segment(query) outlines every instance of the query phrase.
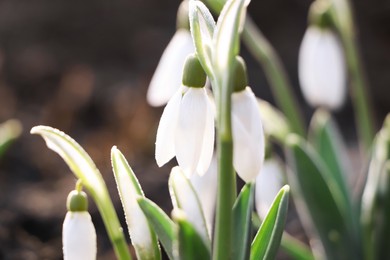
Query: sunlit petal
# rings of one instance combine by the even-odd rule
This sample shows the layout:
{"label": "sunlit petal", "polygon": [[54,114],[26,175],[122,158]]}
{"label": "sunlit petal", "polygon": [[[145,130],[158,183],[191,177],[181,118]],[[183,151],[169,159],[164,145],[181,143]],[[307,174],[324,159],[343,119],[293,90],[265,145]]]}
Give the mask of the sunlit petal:
{"label": "sunlit petal", "polygon": [[64,260],[91,260],[96,259],[97,248],[96,243],[96,232],[89,213],[85,211],[86,212],[68,212],[66,215],[63,226],[63,246]]}
{"label": "sunlit petal", "polygon": [[337,109],[341,107],[345,99],[346,93],[346,70],[344,57],[342,47],[335,33],[328,29],[323,29],[313,26],[309,27],[304,36],[299,53],[299,78],[302,91],[305,98],[309,104],[316,107],[323,106],[332,109]]}
{"label": "sunlit petal", "polygon": [[179,165],[186,175],[190,176],[196,171],[202,151],[203,141],[206,123],[206,116],[208,108],[208,99],[204,88],[189,88],[185,95],[183,97],[180,105],[180,109],[175,136],[175,145],[176,157]]}
{"label": "sunlit petal", "polygon": [[180,107],[182,96],[182,89],[179,89],[170,100],[165,108],[161,117],[157,132],[156,141],[156,148],[155,155],[157,163],[160,167],[166,163],[170,160],[175,156],[175,149],[174,142],[177,123]]}
{"label": "sunlit petal", "polygon": [[199,160],[197,167],[197,172],[199,175],[203,175],[207,170],[209,168],[213,153],[214,147],[214,140],[215,136],[214,125],[214,110],[212,102],[209,100],[208,96],[206,97],[207,101],[207,105],[206,114],[204,115],[206,118],[206,123],[205,125],[203,137],[202,148]]}
{"label": "sunlit petal", "polygon": [[237,93],[233,93],[232,98],[232,119],[233,141],[233,162],[235,169],[240,177],[246,182],[254,181],[255,178],[259,172],[264,159],[264,135],[260,115],[254,94],[248,86],[245,90]]}
{"label": "sunlit petal", "polygon": [[179,29],[175,34],[165,50],[162,56],[149,86],[147,97],[148,103],[153,106],[161,106],[167,103],[170,98],[171,98],[181,85],[182,81],[182,74],[185,60],[188,55],[194,52],[194,47],[190,32],[187,30]]}

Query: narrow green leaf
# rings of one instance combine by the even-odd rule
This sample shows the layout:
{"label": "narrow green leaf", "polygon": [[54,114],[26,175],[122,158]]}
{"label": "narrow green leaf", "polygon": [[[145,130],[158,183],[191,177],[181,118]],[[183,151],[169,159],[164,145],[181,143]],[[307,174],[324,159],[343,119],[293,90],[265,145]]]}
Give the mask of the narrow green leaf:
{"label": "narrow green leaf", "polygon": [[292,133],[288,122],[284,115],[276,108],[266,101],[258,98],[257,100],[259,107],[265,134],[270,137],[282,144],[284,143],[286,138],[289,133]]}
{"label": "narrow green leaf", "polygon": [[31,129],[31,133],[41,135],[44,139],[48,148],[58,153],[67,164],[77,178],[81,180],[83,185],[91,195],[97,206],[104,222],[107,231],[116,254],[119,259],[131,259],[131,258],[125,238],[116,213],[104,181],[99,171],[90,157],[79,144],[70,137],[57,129],[46,126],[36,126]]}
{"label": "narrow green leaf", "polygon": [[389,221],[390,217],[390,115],[388,115],[382,128],[376,137],[373,147],[373,153],[370,164],[366,185],[362,196],[361,215],[361,221],[363,228],[363,235],[366,259],[390,259],[390,247],[387,245],[390,238],[390,225]]}
{"label": "narrow green leaf", "polygon": [[261,225],[253,241],[251,246],[250,259],[254,260],[263,259],[261,260],[275,259],[276,254],[278,250],[281,240],[285,224],[286,217],[288,208],[289,192],[290,189],[288,185],[285,185],[280,191],[277,195],[267,215]]}
{"label": "narrow green leaf", "polygon": [[22,126],[19,120],[13,119],[12,119],[0,124],[0,157],[2,156],[9,146],[13,140],[14,140],[19,137],[22,132]]}
{"label": "narrow green leaf", "polygon": [[185,213],[187,217],[189,222],[194,226],[199,234],[204,240],[205,244],[210,248],[211,244],[210,238],[202,208],[199,200],[195,191],[190,182],[186,177],[179,167],[174,167],[171,172],[169,180],[169,189],[174,209],[181,209]]}
{"label": "narrow green leaf", "polygon": [[281,244],[281,249],[289,255],[292,259],[299,260],[313,260],[315,259],[309,248],[304,244],[290,235],[286,232],[284,232],[282,237]]}
{"label": "narrow green leaf", "polygon": [[233,207],[234,223],[233,230],[234,234],[233,241],[233,259],[238,260],[243,259],[241,260],[248,259],[250,249],[251,227],[251,218],[253,209],[254,201],[254,183],[247,183],[242,189]]}
{"label": "narrow green leaf", "polygon": [[122,153],[114,146],[111,151],[111,161],[117,187],[125,214],[131,241],[136,251],[137,259],[143,260],[152,259],[161,259],[161,254],[156,235],[155,233],[149,224],[148,220],[138,204],[137,199],[139,196],[144,197],[142,189],[134,173]]}
{"label": "narrow green leaf", "polygon": [[153,202],[148,199],[144,197],[138,197],[138,203],[141,208],[151,224],[168,256],[171,260],[175,259],[174,256],[174,245],[177,239],[176,230],[176,225],[165,213],[162,209]]}
{"label": "narrow green leaf", "polygon": [[358,238],[352,235],[347,221],[352,221],[345,216],[348,209],[345,205],[343,195],[340,190],[332,175],[322,161],[318,154],[316,154],[312,147],[297,135],[292,134],[287,138],[286,147],[286,158],[293,171],[288,171],[288,180],[292,187],[300,216],[305,220],[303,223],[309,234],[313,239],[317,236],[320,237],[327,259],[359,259],[360,255]]}
{"label": "narrow green leaf", "polygon": [[184,260],[200,260],[198,259],[206,260],[211,259],[210,248],[204,242],[204,240],[198,232],[196,228],[191,223],[187,218],[185,213],[177,208],[173,213],[173,217],[178,226],[178,233],[179,259]]}
{"label": "narrow green leaf", "polygon": [[206,73],[209,77],[213,77],[212,50],[213,52],[213,39],[215,24],[213,17],[208,9],[202,2],[198,1],[189,1],[189,16],[190,26],[191,32],[195,47],[197,55],[202,66]]}

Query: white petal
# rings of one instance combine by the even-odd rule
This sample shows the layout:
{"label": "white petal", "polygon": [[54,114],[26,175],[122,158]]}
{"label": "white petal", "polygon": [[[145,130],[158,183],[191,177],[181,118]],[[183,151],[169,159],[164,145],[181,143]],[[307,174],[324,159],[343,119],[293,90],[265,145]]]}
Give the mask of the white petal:
{"label": "white petal", "polygon": [[311,25],[306,32],[301,45],[299,55],[299,78],[302,91],[305,98],[310,105],[315,106],[324,106],[333,109],[337,109],[341,107],[345,99],[346,93],[346,70],[344,57],[342,47],[335,33],[328,29],[321,29]]}
{"label": "white petal", "polygon": [[214,156],[211,163],[209,168],[206,173],[202,176],[195,174],[191,176],[190,181],[192,185],[196,192],[202,207],[208,230],[210,236],[213,229],[213,223],[215,210],[217,191],[217,161],[215,156]]}
{"label": "white petal", "polygon": [[264,135],[259,111],[255,96],[248,86],[245,90],[237,93],[233,93],[232,98],[232,119],[233,141],[233,162],[235,169],[240,177],[246,182],[254,181],[261,168],[264,158]]}
{"label": "white petal", "polygon": [[183,97],[180,105],[180,109],[175,138],[175,150],[178,163],[187,176],[191,176],[196,171],[203,148],[203,140],[205,132],[207,118],[206,116],[208,112],[208,99],[204,88],[189,88],[185,95]]}
{"label": "white petal", "polygon": [[215,118],[213,105],[208,96],[206,96],[207,102],[206,123],[203,136],[202,148],[199,160],[197,167],[197,170],[196,170],[199,175],[203,175],[208,169],[210,165],[212,158],[214,147],[215,130],[214,121],[215,123],[214,118]]}
{"label": "white petal", "polygon": [[179,29],[175,34],[165,50],[161,58],[151,81],[147,94],[147,100],[150,105],[155,106],[161,106],[167,103],[168,101],[181,85],[183,69],[185,61],[188,55],[194,52],[194,47],[190,32],[187,30]]}
{"label": "white petal", "polygon": [[91,260],[96,259],[97,248],[96,243],[96,234],[95,229],[90,216],[88,212],[68,212],[66,215],[63,226],[63,246],[64,260]]}
{"label": "white petal", "polygon": [[201,205],[195,191],[190,182],[185,176],[180,167],[177,166],[172,169],[169,181],[170,191],[171,195],[174,199],[173,198],[174,207],[182,209],[185,213],[190,223],[192,223],[199,234],[205,241],[210,241],[210,237],[207,230],[207,227]]}
{"label": "white petal", "polygon": [[156,150],[155,155],[157,163],[160,167],[166,163],[170,160],[175,156],[175,149],[174,145],[175,135],[177,123],[182,95],[182,88],[180,88],[170,100],[164,110],[160,120],[157,132],[156,141]]}
{"label": "white petal", "polygon": [[279,162],[275,159],[271,159],[265,161],[260,173],[256,178],[256,182],[255,199],[256,203],[255,204],[258,215],[259,214],[260,218],[264,219],[277,194],[283,185],[283,177],[282,173],[283,171]]}

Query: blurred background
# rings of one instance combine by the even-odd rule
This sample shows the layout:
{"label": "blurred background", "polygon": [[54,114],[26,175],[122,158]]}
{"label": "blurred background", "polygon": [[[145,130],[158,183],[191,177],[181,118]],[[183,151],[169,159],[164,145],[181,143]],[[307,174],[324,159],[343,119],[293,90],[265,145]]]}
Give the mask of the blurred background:
{"label": "blurred background", "polygon": [[[163,108],[153,108],[148,105],[145,98],[148,85],[162,52],[175,32],[176,11],[180,0],[85,0],[81,1],[47,0],[0,0],[0,123],[12,118],[20,119],[24,129],[22,135],[0,160],[0,259],[62,259],[61,232],[62,222],[66,212],[65,203],[68,192],[74,188],[75,179],[60,157],[47,149],[42,138],[28,134],[31,127],[42,124],[58,128],[69,134],[82,145],[96,163],[107,183],[123,227],[125,223],[110,164],[110,149],[115,144],[123,152],[136,173],[147,196],[169,213],[171,206],[168,197],[167,181],[169,172],[174,163],[159,169],[154,160],[154,144],[157,125]],[[390,109],[390,2],[384,0],[362,1],[353,1],[363,59],[370,85],[370,92],[378,127]],[[313,111],[304,102],[298,88],[297,61],[299,46],[306,27],[307,13],[311,0],[268,0],[264,1],[252,1],[249,12],[265,35],[275,47],[286,67],[308,121]],[[247,59],[250,84],[258,96],[273,103],[269,86],[260,67],[243,48],[243,56]],[[92,201],[90,211],[98,233],[98,259],[114,259],[101,219]],[[357,146],[350,101],[335,115],[342,128],[342,132],[351,146]]]}

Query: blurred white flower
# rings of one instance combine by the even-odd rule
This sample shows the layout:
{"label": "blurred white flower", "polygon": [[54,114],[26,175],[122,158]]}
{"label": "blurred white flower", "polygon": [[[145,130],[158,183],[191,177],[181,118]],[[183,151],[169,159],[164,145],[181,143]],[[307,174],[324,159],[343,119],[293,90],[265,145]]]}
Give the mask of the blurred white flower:
{"label": "blurred white flower", "polygon": [[169,161],[175,156],[180,167],[188,177],[195,173],[202,175],[206,172],[209,167],[212,158],[214,143],[214,115],[212,105],[205,88],[195,88],[182,86],[174,95],[167,104],[161,117],[157,132],[156,143],[156,159],[157,163],[160,167]]}
{"label": "blurred white flower", "polygon": [[264,161],[264,163],[260,172],[256,179],[255,196],[255,204],[256,210],[261,219],[265,218],[271,205],[280,189],[283,187],[283,170],[279,162],[275,159],[271,158]]}
{"label": "blurred white flower", "polygon": [[201,204],[206,223],[210,236],[213,229],[213,223],[216,203],[217,191],[217,161],[214,155],[210,165],[210,166],[206,173],[202,176],[195,174],[191,176],[190,181],[193,187],[197,194],[199,200]]}
{"label": "blurred white flower", "polygon": [[299,79],[302,91],[305,98],[310,105],[315,107],[322,106],[334,110],[340,108],[344,102],[346,94],[346,68],[342,46],[339,41],[335,33],[328,29],[315,26],[310,26],[307,30],[302,41],[299,54],[299,62],[298,66],[299,74]]}
{"label": "blurred white flower", "polygon": [[96,241],[96,232],[89,213],[86,211],[79,211],[73,212],[69,211],[66,215],[63,225],[63,232],[62,236],[63,242],[63,248],[64,260],[91,260],[96,259],[97,248]]}
{"label": "blurred white flower", "polygon": [[150,105],[155,106],[160,106],[165,105],[178,89],[181,85],[183,68],[187,56],[195,51],[190,31],[183,29],[178,29],[165,50],[160,60],[149,86],[147,94],[147,100]]}
{"label": "blurred white flower", "polygon": [[264,158],[264,135],[261,121],[260,114],[255,96],[250,87],[246,87],[244,90],[232,93],[232,120],[233,142],[233,165],[239,176],[246,182],[253,182],[260,171]]}

